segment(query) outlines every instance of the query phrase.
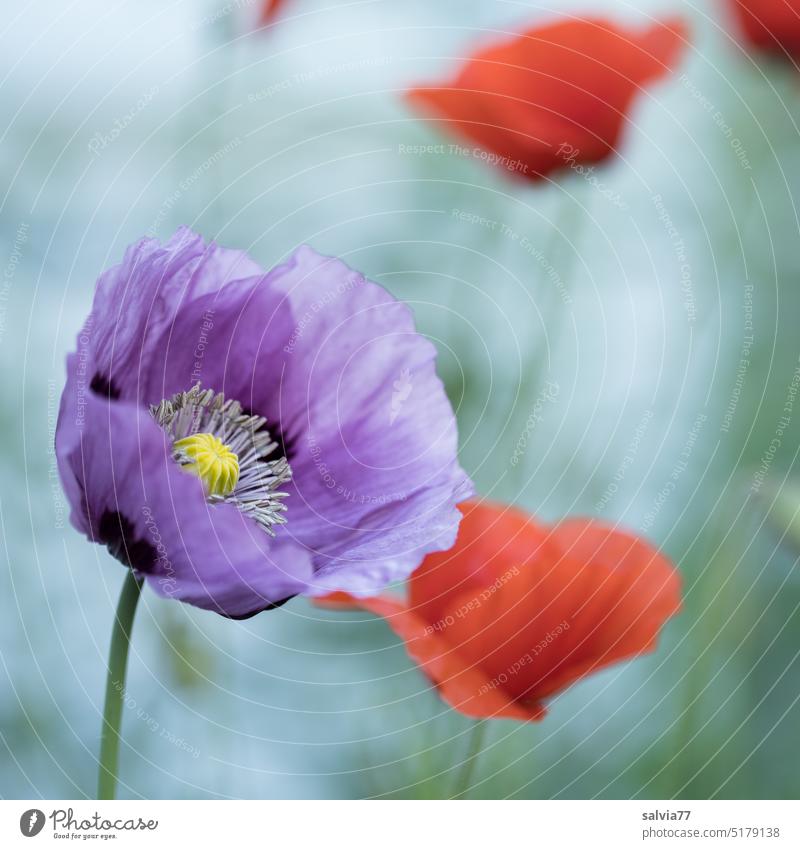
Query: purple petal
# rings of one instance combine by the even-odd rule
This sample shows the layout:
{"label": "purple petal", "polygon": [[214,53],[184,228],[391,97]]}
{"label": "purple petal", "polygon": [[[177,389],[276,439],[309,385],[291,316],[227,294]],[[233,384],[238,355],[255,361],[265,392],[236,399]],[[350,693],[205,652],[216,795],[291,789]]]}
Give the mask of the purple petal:
{"label": "purple petal", "polygon": [[130,402],[109,402],[90,392],[86,399],[84,424],[68,426],[64,420],[70,407],[61,408],[57,437],[58,466],[72,502],[72,520],[92,541],[104,543],[120,559],[142,572],[155,592],[233,617],[247,616],[305,590],[313,574],[309,553],[288,538],[273,540],[233,505],[207,503],[200,482],[173,462],[167,439],[148,413]]}
{"label": "purple petal", "polygon": [[266,400],[276,398],[280,390],[284,341],[294,324],[290,303],[272,284],[273,272],[229,283],[221,290],[196,299],[186,304],[155,346],[158,352],[158,364],[148,377],[147,397],[160,400],[185,390],[197,383],[238,401],[245,407],[262,414],[269,405]]}
{"label": "purple petal", "polygon": [[262,273],[260,267],[242,252],[223,249],[212,243],[207,246],[202,238],[187,228],[180,228],[164,246],[154,239],[144,239],[128,248],[121,264],[104,272],[99,279],[91,313],[79,338],[79,354],[86,364],[86,380],[97,392],[111,397],[150,403],[161,399],[147,397],[154,379],[161,371],[160,345],[186,305],[223,289],[232,281]]}
{"label": "purple petal", "polygon": [[264,399],[264,414],[280,423],[281,432],[287,440],[294,477],[285,531],[312,550],[317,574],[312,592],[321,593],[337,588],[366,594],[408,575],[427,553],[452,546],[461,516],[455,505],[472,494],[471,484],[457,461],[457,434],[454,414],[435,370],[435,347],[416,332],[411,311],[380,287],[337,260],[318,255],[307,246],[298,250],[273,283],[290,300],[296,323],[283,348],[282,379],[278,396]]}

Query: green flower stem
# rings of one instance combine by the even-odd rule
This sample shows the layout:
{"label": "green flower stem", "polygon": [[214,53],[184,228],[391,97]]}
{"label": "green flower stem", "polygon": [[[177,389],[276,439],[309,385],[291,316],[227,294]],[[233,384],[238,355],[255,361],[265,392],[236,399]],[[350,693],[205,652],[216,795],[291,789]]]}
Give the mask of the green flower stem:
{"label": "green flower stem", "polygon": [[463,798],[470,788],[478,758],[483,748],[488,722],[487,720],[478,720],[473,725],[469,733],[469,744],[466,759],[461,763],[454,786],[453,798]]}
{"label": "green flower stem", "polygon": [[136,608],[141,592],[142,582],[136,578],[132,570],[128,570],[121,592],[112,633],[109,656],[98,774],[98,799],[115,799],[118,768],[121,715],[125,696],[125,688],[130,637]]}

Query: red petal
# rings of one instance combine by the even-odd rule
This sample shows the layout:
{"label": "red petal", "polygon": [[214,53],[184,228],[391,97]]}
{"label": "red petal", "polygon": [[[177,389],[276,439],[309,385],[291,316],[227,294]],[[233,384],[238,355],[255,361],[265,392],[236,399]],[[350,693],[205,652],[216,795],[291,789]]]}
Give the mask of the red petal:
{"label": "red petal", "polygon": [[729,0],[738,16],[746,37],[751,44],[757,47],[778,52],[785,51],[794,56],[800,55],[800,2],[796,0]]}
{"label": "red petal", "polygon": [[[483,669],[485,679],[503,688],[510,700],[538,705],[540,700],[560,690],[586,674],[653,649],[659,631],[667,619],[680,609],[680,579],[668,561],[644,541],[595,522],[574,520],[554,528],[552,541],[561,549],[556,557],[543,556],[525,565],[490,595],[480,597],[477,605],[463,593],[440,634],[470,667]],[[551,554],[552,548],[538,550]]]}
{"label": "red petal", "polygon": [[[386,619],[387,623],[404,642],[410,656],[436,687],[441,697],[456,710],[473,717],[507,718],[528,721],[542,719],[546,712],[543,706],[536,704],[519,704],[501,688],[494,685],[479,666],[470,664],[465,655],[446,638],[442,636],[429,624],[398,600],[385,596],[361,599],[342,593],[336,593],[331,606],[364,609]],[[315,600],[318,605],[329,606],[332,596]]]}
{"label": "red petal", "polygon": [[456,543],[450,550],[429,555],[413,574],[409,586],[409,607],[420,617],[430,624],[435,623],[450,612],[453,599],[470,590],[481,592],[489,585],[498,580],[509,570],[537,554],[539,547],[546,543],[547,531],[537,525],[533,517],[514,507],[483,501],[471,501],[459,506],[463,516]]}
{"label": "red petal", "polygon": [[517,509],[475,502],[462,506],[464,516],[456,545],[449,553],[431,555],[412,577],[412,603],[388,597],[357,599],[340,592],[324,601],[361,607],[383,617],[405,643],[408,651],[452,707],[470,716],[538,720],[544,716],[543,700],[593,671],[652,650],[662,625],[680,609],[680,578],[667,559],[645,541],[594,520],[568,520],[547,530]]}
{"label": "red petal", "polygon": [[688,32],[680,19],[654,25],[644,33],[620,28],[602,19],[561,21],[531,29],[514,38],[483,50],[467,61],[451,84],[412,89],[408,94],[411,102],[441,119],[444,129],[456,132],[498,156],[499,165],[534,180],[565,164],[564,144],[575,150],[575,162],[598,162],[613,152],[634,97],[641,87],[666,73],[676,60]]}
{"label": "red petal", "polygon": [[279,14],[285,4],[286,0],[264,0],[261,10],[258,25],[260,26],[264,26],[272,22]]}

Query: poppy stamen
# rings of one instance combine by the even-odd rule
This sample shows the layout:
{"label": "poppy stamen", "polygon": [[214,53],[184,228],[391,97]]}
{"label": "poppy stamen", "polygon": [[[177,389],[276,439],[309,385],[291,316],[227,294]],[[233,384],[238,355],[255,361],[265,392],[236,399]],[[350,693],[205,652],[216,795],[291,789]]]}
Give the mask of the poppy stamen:
{"label": "poppy stamen", "polygon": [[176,462],[201,480],[209,503],[230,503],[252,518],[270,535],[275,536],[274,526],[286,523],[284,499],[288,495],[278,489],[292,478],[291,469],[285,457],[267,459],[279,447],[266,428],[266,419],[262,416],[246,414],[238,401],[225,399],[222,394],[209,389],[204,390],[199,383],[187,392],[179,393],[151,407],[151,414],[172,440],[173,456]]}
{"label": "poppy stamen", "polygon": [[198,476],[204,484],[207,495],[227,496],[233,492],[239,479],[239,466],[238,457],[227,444],[211,433],[200,433],[177,440],[173,446],[177,459],[185,468]]}

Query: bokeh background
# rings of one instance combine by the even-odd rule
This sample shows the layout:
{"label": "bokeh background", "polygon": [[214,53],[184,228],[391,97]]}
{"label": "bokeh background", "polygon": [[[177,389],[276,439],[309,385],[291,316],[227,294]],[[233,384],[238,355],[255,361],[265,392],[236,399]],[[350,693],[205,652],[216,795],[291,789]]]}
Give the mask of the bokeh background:
{"label": "bokeh background", "polygon": [[[462,461],[483,495],[520,504],[548,520],[571,514],[600,516],[646,535],[675,560],[685,580],[685,610],[668,625],[656,654],[597,674],[557,698],[541,724],[494,723],[474,776],[473,798],[796,797],[800,792],[800,622],[799,405],[781,422],[799,362],[800,72],[788,62],[754,55],[741,46],[725,0],[495,2],[358,0],[293,0],[275,26],[253,33],[258,3],[192,0],[35,0],[6,10],[0,22],[0,364],[3,388],[0,511],[0,794],[5,797],[93,796],[107,643],[123,572],[116,560],[71,529],[56,473],[52,442],[67,353],[90,305],[95,277],[143,233],[166,237],[181,223],[272,266],[301,242],[342,258],[413,305],[420,329],[440,350],[439,368],[459,417]],[[129,797],[446,797],[466,752],[469,721],[440,702],[385,624],[360,614],[330,614],[297,599],[280,610],[237,623],[144,593],[134,631],[121,762],[121,795]],[[595,172],[605,190],[572,172],[534,188],[471,157],[408,153],[408,146],[448,142],[401,101],[404,88],[448,72],[479,43],[557,15],[600,11],[630,22],[678,12],[690,19],[693,43],[676,72],[637,99],[619,154]]]}

